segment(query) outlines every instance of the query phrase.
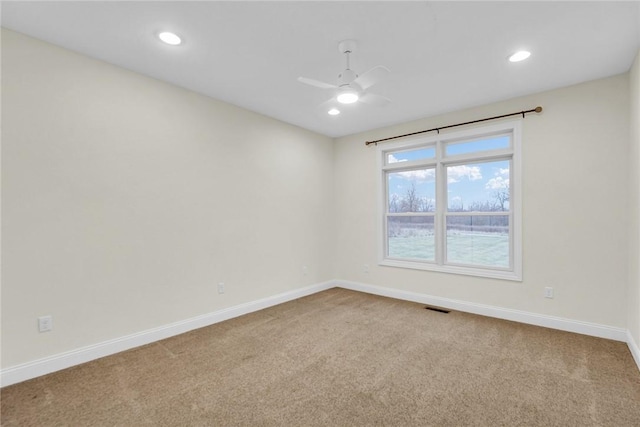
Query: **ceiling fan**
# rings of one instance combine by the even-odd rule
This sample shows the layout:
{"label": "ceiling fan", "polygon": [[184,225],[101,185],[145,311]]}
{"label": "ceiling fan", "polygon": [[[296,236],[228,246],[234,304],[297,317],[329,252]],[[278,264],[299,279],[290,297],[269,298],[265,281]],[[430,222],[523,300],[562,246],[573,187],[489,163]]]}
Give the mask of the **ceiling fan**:
{"label": "ceiling fan", "polygon": [[338,84],[336,85],[305,77],[298,77],[298,81],[302,83],[323,89],[330,89],[335,90],[335,96],[321,105],[333,103],[334,100],[342,104],[351,104],[357,102],[361,102],[378,106],[383,106],[391,102],[388,98],[368,92],[367,89],[387,77],[391,73],[386,67],[378,65],[360,75],[350,69],[349,55],[354,52],[356,45],[355,40],[345,40],[339,43],[338,48],[340,52],[346,55],[346,69],[338,75]]}

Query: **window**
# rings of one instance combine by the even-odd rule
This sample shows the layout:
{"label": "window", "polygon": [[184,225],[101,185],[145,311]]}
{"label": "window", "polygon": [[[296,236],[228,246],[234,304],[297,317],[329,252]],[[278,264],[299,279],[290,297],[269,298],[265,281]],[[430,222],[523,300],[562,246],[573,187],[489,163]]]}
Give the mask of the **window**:
{"label": "window", "polygon": [[507,122],[502,124],[430,137],[423,137],[397,143],[378,146],[382,213],[380,217],[381,244],[380,257],[382,265],[429,270],[514,280],[521,280],[520,153],[520,133],[519,122]]}

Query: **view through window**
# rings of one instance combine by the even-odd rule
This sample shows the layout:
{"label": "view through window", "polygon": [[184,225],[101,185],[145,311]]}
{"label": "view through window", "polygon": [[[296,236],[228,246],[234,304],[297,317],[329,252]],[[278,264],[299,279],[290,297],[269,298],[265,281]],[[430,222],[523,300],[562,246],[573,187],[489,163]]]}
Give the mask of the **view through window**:
{"label": "view through window", "polygon": [[507,125],[480,128],[473,130],[380,147],[383,197],[382,234],[382,264],[512,279],[520,279],[519,239],[520,206],[512,202],[518,199],[519,171],[515,170],[519,162],[519,131],[516,121]]}

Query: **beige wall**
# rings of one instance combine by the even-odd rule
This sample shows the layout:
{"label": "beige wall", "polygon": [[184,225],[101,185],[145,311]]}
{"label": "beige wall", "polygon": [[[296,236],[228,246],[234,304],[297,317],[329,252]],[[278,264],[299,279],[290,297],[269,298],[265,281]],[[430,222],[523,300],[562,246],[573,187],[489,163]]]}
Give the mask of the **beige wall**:
{"label": "beige wall", "polygon": [[[335,278],[629,329],[640,344],[640,278],[638,274],[638,202],[640,67],[637,59],[630,75],[623,75],[337,139],[330,139],[3,29],[2,36],[2,368],[8,367]],[[545,112],[523,119],[523,283],[377,266],[376,148],[364,146],[364,141],[541,105]],[[54,316],[54,331],[39,335],[35,318],[49,314]],[[555,288],[555,299],[543,299],[544,286]],[[226,282],[226,294],[217,295],[216,284]],[[370,264],[370,273],[363,273],[363,264]]]}
{"label": "beige wall", "polygon": [[[435,296],[624,328],[628,324],[624,307],[627,288],[627,261],[628,229],[627,225],[629,112],[628,75],[614,77],[413,122],[338,139],[335,143],[335,176],[337,251],[336,266],[338,278]],[[376,227],[376,148],[364,146],[365,141],[532,108],[543,105],[543,114],[529,116],[522,121],[523,197],[523,282],[517,282],[396,268],[377,265],[378,233]],[[545,285],[555,288],[555,299],[544,299],[543,292]],[[371,266],[369,274],[363,271],[363,263]]]}
{"label": "beige wall", "polygon": [[630,175],[629,180],[630,184],[629,191],[629,213],[630,217],[629,228],[629,279],[628,302],[629,306],[628,328],[636,344],[640,346],[640,223],[640,117],[640,51],[639,51],[629,74],[630,84],[630,140],[629,167]]}
{"label": "beige wall", "polygon": [[[332,222],[325,209],[332,204],[333,143],[330,139],[9,31],[2,30],[2,189],[3,207],[2,238],[2,367],[10,366],[182,320],[332,278]],[[53,315],[54,331],[38,334],[36,317]],[[217,282],[226,282],[226,294],[217,295]],[[308,275],[302,273],[302,265],[308,266]]]}

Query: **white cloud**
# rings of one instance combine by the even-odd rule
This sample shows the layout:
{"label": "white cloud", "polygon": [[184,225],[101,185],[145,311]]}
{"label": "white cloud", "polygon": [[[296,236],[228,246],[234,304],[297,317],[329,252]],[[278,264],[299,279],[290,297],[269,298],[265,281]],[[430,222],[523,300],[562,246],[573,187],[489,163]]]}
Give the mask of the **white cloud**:
{"label": "white cloud", "polygon": [[490,179],[485,185],[485,189],[495,190],[508,189],[509,187],[509,178],[505,179],[501,176],[497,176],[497,177]]}
{"label": "white cloud", "polygon": [[496,173],[495,171],[495,176],[509,177],[509,168],[499,168],[499,169]]}
{"label": "white cloud", "polygon": [[463,178],[467,178],[468,180],[473,181],[482,179],[480,167],[476,166],[459,165],[457,166],[452,166],[447,168],[448,183],[455,183],[460,182]]}
{"label": "white cloud", "polygon": [[419,169],[417,170],[398,172],[396,174],[407,180],[423,181],[433,181],[435,178],[435,169]]}
{"label": "white cloud", "polygon": [[401,162],[405,162],[408,160],[406,159],[397,159],[394,155],[390,154],[389,154],[388,158],[388,162],[389,164],[394,163]]}

